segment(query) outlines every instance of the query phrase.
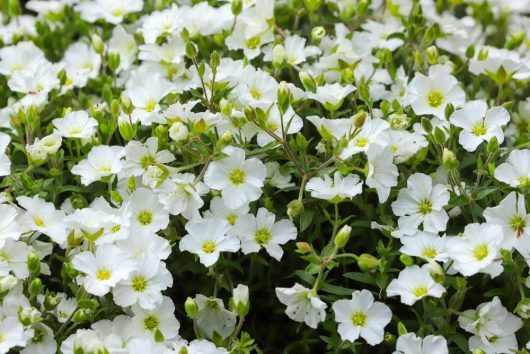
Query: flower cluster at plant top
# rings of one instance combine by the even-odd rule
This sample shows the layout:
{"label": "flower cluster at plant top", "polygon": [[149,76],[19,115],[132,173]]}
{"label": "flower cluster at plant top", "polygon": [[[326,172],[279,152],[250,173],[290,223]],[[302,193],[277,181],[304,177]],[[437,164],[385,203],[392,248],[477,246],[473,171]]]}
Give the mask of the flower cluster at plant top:
{"label": "flower cluster at plant top", "polygon": [[530,0],[29,0],[1,0],[0,13],[0,353],[79,354],[160,353],[166,354],[279,353],[530,353],[530,212]]}

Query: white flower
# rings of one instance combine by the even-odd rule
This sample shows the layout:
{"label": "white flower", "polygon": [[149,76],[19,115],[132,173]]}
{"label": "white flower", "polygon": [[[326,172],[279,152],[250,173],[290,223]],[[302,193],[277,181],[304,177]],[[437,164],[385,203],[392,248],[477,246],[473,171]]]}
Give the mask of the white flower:
{"label": "white flower", "polygon": [[216,347],[215,344],[205,339],[196,339],[188,343],[184,340],[180,340],[174,343],[173,347],[177,353],[200,354],[208,353],[209,354],[226,354],[229,352],[224,348],[220,347]]}
{"label": "white flower", "polygon": [[86,251],[76,255],[72,260],[73,267],[84,274],[83,287],[90,293],[97,296],[102,296],[106,294],[119,282],[128,278],[130,274],[136,267],[136,263],[132,260],[116,246],[108,245],[103,245],[98,247],[95,253]]}
{"label": "white flower", "polygon": [[87,158],[81,161],[71,169],[72,174],[80,176],[83,185],[88,185],[103,178],[119,173],[122,169],[123,163],[121,159],[124,154],[124,148],[120,146],[112,146],[101,145],[92,148],[90,152],[88,153]]}
{"label": "white flower", "polygon": [[524,243],[529,241],[523,239],[529,238],[529,233],[527,229],[530,224],[530,214],[526,213],[525,199],[524,195],[515,192],[511,192],[500,202],[498,206],[486,208],[483,213],[484,217],[488,223],[497,224],[503,226],[504,235],[504,239],[502,244],[502,248],[510,250],[514,245],[517,249],[518,244],[522,242]]}
{"label": "white flower", "polygon": [[389,144],[394,157],[394,161],[397,163],[401,163],[406,161],[418,152],[419,150],[428,146],[428,142],[424,136],[418,133],[412,133],[405,130],[394,130],[390,129],[386,132],[389,138]]}
{"label": "white flower", "polygon": [[410,256],[419,257],[427,261],[432,261],[430,260],[446,262],[450,257],[448,250],[447,240],[445,236],[441,237],[434,233],[420,231],[413,235],[403,237],[400,239],[403,245],[399,251]]}
{"label": "white flower", "polygon": [[24,279],[28,277],[29,273],[27,265],[27,256],[34,251],[33,249],[24,242],[16,241],[12,239],[6,239],[0,250],[2,256],[0,260],[0,274],[5,276],[8,272],[12,271],[18,279]]}
{"label": "white flower", "polygon": [[17,209],[9,205],[4,204],[0,204],[0,247],[2,247],[5,241],[9,239],[18,240],[19,236],[23,231],[20,226],[20,225],[16,220],[18,216]]}
{"label": "white flower", "polygon": [[223,201],[220,197],[214,197],[210,203],[210,210],[205,212],[205,217],[210,217],[212,216],[227,220],[230,225],[234,226],[239,218],[244,215],[248,213],[250,209],[247,203],[237,208],[230,208],[225,205]]}
{"label": "white flower", "polygon": [[10,136],[6,134],[0,132],[0,176],[5,176],[10,174],[11,168],[11,162],[9,158],[5,153],[6,149],[9,145],[11,140]]}
{"label": "white flower", "polygon": [[153,165],[158,166],[174,161],[176,157],[168,150],[158,151],[158,138],[154,137],[150,137],[143,143],[135,140],[131,141],[126,145],[124,154],[125,158],[123,172],[128,176],[138,176],[143,174],[149,166]]}
{"label": "white flower", "polygon": [[468,151],[473,152],[484,141],[489,141],[495,136],[500,145],[504,140],[504,134],[502,129],[510,120],[510,116],[507,110],[502,107],[495,107],[488,110],[487,104],[484,100],[468,101],[462,108],[456,111],[451,115],[450,120],[452,124],[463,129],[460,133],[459,138],[459,143]]}
{"label": "white flower", "polygon": [[166,228],[169,223],[169,212],[164,209],[158,198],[150,189],[140,188],[133,192],[130,197],[131,219],[131,227],[135,230],[141,231],[149,234],[154,233]]}
{"label": "white flower", "polygon": [[323,86],[318,86],[315,93],[309,92],[307,95],[308,98],[315,100],[321,103],[328,111],[334,111],[341,107],[345,97],[356,90],[356,87],[350,84],[343,86],[338,83],[333,84],[326,84]]}
{"label": "white flower", "polygon": [[370,291],[366,290],[352,292],[352,300],[338,300],[332,306],[335,317],[335,321],[339,323],[338,332],[343,341],[347,340],[353,343],[360,337],[364,338],[369,345],[375,345],[383,341],[384,333],[384,327],[391,321],[392,313],[388,306],[380,302],[374,302],[374,298]]}
{"label": "white flower", "polygon": [[461,106],[465,101],[465,93],[458,85],[458,81],[454,76],[450,75],[451,67],[440,65],[434,65],[429,68],[428,76],[416,72],[415,76],[410,83],[407,94],[414,112],[418,115],[422,115],[431,114],[440,119],[445,119],[445,108],[450,102],[456,108]]}
{"label": "white flower", "polygon": [[84,111],[73,111],[68,113],[62,118],[54,119],[52,122],[55,128],[55,131],[63,137],[68,138],[76,138],[87,139],[93,136],[98,126],[98,121],[88,115],[88,113]]}
{"label": "white flower", "polygon": [[388,296],[401,296],[401,303],[411,306],[417,301],[427,296],[430,296],[440,298],[445,291],[443,285],[436,283],[431,276],[428,269],[428,264],[421,267],[415,265],[413,266],[408,266],[400,272],[398,278],[392,280],[386,290]]}
{"label": "white flower", "polygon": [[449,353],[446,339],[442,336],[429,335],[423,338],[417,336],[413,333],[408,333],[400,336],[397,340],[396,347],[396,351],[392,354],[447,354]]}
{"label": "white flower", "polygon": [[454,262],[453,266],[455,270],[466,276],[470,276],[480,272],[489,274],[494,277],[500,274],[503,269],[502,265],[496,259],[500,257],[500,250],[504,235],[502,226],[495,224],[486,223],[482,224],[474,223],[466,226],[462,237],[453,237],[447,241],[449,246],[449,251]]}
{"label": "white flower", "polygon": [[263,184],[266,176],[266,167],[261,161],[255,158],[245,159],[245,151],[239,148],[229,146],[223,149],[223,153],[227,154],[227,157],[217,161],[212,162],[205,173],[204,180],[205,184],[212,189],[221,190],[223,200],[228,208],[237,208],[248,202],[256,200],[261,196]]}
{"label": "white flower", "polygon": [[126,15],[130,13],[141,11],[143,7],[143,1],[139,0],[115,0],[111,1],[101,0],[92,0],[80,3],[75,8],[81,13],[81,18],[89,22],[95,22],[99,19],[103,19],[107,22],[115,25],[121,23]]}
{"label": "white flower", "polygon": [[198,255],[201,263],[207,267],[212,265],[217,262],[220,252],[237,252],[240,247],[240,243],[238,239],[234,237],[228,236],[231,229],[229,223],[225,220],[217,218],[206,218],[188,222],[185,227],[188,233],[180,240],[179,247],[180,251],[187,251]]}
{"label": "white flower", "polygon": [[[257,141],[259,146],[263,147],[276,140],[270,135],[269,131],[273,133],[278,137],[285,140],[284,131],[286,135],[297,133],[303,128],[303,121],[290,106],[282,116],[277,105],[274,105],[268,113],[267,119],[263,124],[268,131],[265,131],[257,126],[254,122],[247,123],[244,127],[244,132],[250,136],[257,132]],[[282,121],[283,123],[283,129],[282,126]]]}
{"label": "white flower", "polygon": [[57,343],[54,339],[54,333],[51,328],[42,323],[34,322],[32,325],[32,329],[34,333],[33,337],[27,343],[24,349],[19,353],[24,354],[32,354],[36,353],[41,354],[52,354],[56,353],[57,347]]}
{"label": "white flower", "polygon": [[276,260],[280,261],[283,255],[283,249],[279,246],[297,238],[297,230],[293,223],[289,220],[285,219],[275,222],[276,216],[264,208],[260,208],[256,216],[249,214],[239,217],[235,225],[234,232],[241,241],[241,248],[244,254],[256,252],[263,248]]}
{"label": "white flower", "polygon": [[171,125],[168,132],[171,139],[175,141],[182,141],[186,139],[188,135],[189,132],[187,127],[186,126],[186,125],[181,122],[175,122],[171,124]]}
{"label": "white flower", "polygon": [[376,189],[380,204],[384,202],[388,199],[391,187],[396,186],[397,182],[398,172],[397,168],[393,163],[393,156],[389,147],[384,148],[374,143],[366,152],[368,161],[368,171],[366,181],[366,185]]}
{"label": "white flower", "polygon": [[530,188],[530,150],[525,149],[523,150],[515,150],[511,151],[505,163],[502,164],[495,169],[494,175],[496,179],[513,187]]}
{"label": "white flower", "polygon": [[170,178],[165,180],[161,186],[156,191],[161,202],[171,215],[182,215],[189,220],[193,219],[200,216],[198,211],[204,204],[201,196],[207,193],[209,189],[203,182],[195,182],[196,176],[189,173],[185,173],[183,174],[173,174]]}
{"label": "white flower", "polygon": [[24,347],[26,344],[26,339],[24,336],[24,329],[22,325],[16,317],[6,317],[0,321],[0,337],[3,339],[0,343],[0,353],[4,354],[10,352],[10,349],[19,346]]}
{"label": "white flower", "polygon": [[166,268],[165,263],[150,255],[144,255],[138,262],[137,268],[130,274],[128,278],[123,280],[116,285],[113,290],[113,297],[116,304],[123,307],[127,307],[137,303],[142,308],[152,310],[157,304],[161,303],[163,298],[161,292],[173,284],[173,278]]}
{"label": "white flower", "polygon": [[324,199],[333,202],[333,203],[353,198],[356,195],[362,193],[362,182],[357,175],[350,174],[344,177],[340,174],[339,170],[334,173],[332,180],[329,175],[325,175],[323,179],[319,177],[310,178],[306,185],[306,190],[311,192],[311,196],[314,198]]}
{"label": "white flower", "polygon": [[392,203],[392,209],[395,215],[399,216],[398,223],[400,231],[406,234],[412,234],[416,233],[421,223],[424,231],[436,233],[445,230],[449,218],[444,208],[449,201],[450,196],[447,185],[437,184],[433,186],[433,182],[430,176],[420,173],[415,173],[408,178],[407,183],[407,188],[400,189],[397,200]]}
{"label": "white flower", "polygon": [[198,311],[197,323],[201,332],[205,334],[209,338],[213,338],[216,331],[222,338],[228,337],[233,331],[235,327],[237,315],[233,312],[226,310],[224,304],[221,299],[215,298],[209,298],[201,294],[197,294],[194,300],[197,304],[199,312]]}
{"label": "white flower", "polygon": [[372,143],[378,144],[384,146],[389,138],[385,132],[389,129],[389,124],[388,122],[378,118],[374,119],[367,118],[362,127],[361,131],[348,141],[348,145],[342,150],[339,157],[342,159],[346,159],[360,152],[367,151]]}
{"label": "white flower", "polygon": [[14,45],[0,48],[0,74],[7,76],[10,76],[18,71],[22,71],[31,66],[34,66],[41,62],[46,60],[41,49],[36,46],[32,41],[22,41]]}
{"label": "white flower", "polygon": [[126,32],[122,25],[119,25],[113,28],[111,40],[109,40],[107,49],[108,53],[118,54],[120,58],[120,63],[116,71],[120,72],[128,69],[134,61],[136,57],[137,48],[135,39],[133,35]]}
{"label": "white flower", "polygon": [[66,80],[64,84],[63,91],[67,90],[74,87],[85,87],[89,78],[95,78],[98,76],[101,65],[101,57],[97,54],[92,46],[82,42],[73,43],[66,51],[62,62],[64,65],[64,69],[66,73]]}
{"label": "white flower", "polygon": [[291,180],[291,175],[287,173],[284,175],[280,169],[280,166],[278,162],[272,161],[274,162],[268,162],[265,164],[267,171],[266,177],[267,183],[279,189],[285,189],[294,186],[294,184]]}
{"label": "white flower", "polygon": [[66,240],[67,235],[66,226],[64,222],[65,215],[64,211],[56,210],[54,204],[45,201],[37,196],[32,198],[21,196],[17,198],[17,203],[27,211],[20,216],[20,222],[26,230],[38,231],[51,237],[54,242],[61,244]]}
{"label": "white flower", "polygon": [[75,352],[90,353],[95,353],[108,351],[108,350],[102,340],[94,330],[90,329],[79,329],[74,333],[72,334],[66,339],[62,342],[60,348],[60,352],[66,354],[75,354]]}
{"label": "white flower", "polygon": [[322,301],[316,294],[315,292],[297,283],[291,288],[275,288],[276,295],[281,303],[287,306],[285,313],[291,319],[298,322],[303,322],[311,328],[317,328],[318,323],[325,320],[327,304]]}
{"label": "white flower", "polygon": [[125,92],[125,93],[130,99],[135,108],[132,114],[134,122],[138,120],[144,125],[149,125],[159,119],[160,113],[159,114],[160,108],[159,102],[174,89],[174,85],[170,82],[159,75],[156,74],[142,77],[141,85],[130,85]]}

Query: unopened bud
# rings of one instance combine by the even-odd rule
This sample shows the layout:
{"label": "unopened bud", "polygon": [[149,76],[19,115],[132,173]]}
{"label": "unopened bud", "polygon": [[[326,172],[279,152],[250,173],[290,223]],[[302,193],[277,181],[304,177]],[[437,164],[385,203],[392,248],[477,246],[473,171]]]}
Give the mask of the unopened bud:
{"label": "unopened bud", "polygon": [[104,44],[101,38],[98,34],[93,34],[91,37],[91,42],[93,47],[97,54],[101,54],[103,53],[105,48],[104,45]]}
{"label": "unopened bud", "polygon": [[185,302],[184,307],[185,307],[185,311],[188,317],[193,319],[197,317],[198,315],[198,306],[194,299],[193,299],[190,297],[188,297]]}
{"label": "unopened bud", "polygon": [[231,6],[232,15],[237,16],[242,13],[243,5],[242,0],[233,0]]}
{"label": "unopened bud", "polygon": [[43,286],[42,282],[40,278],[36,278],[32,280],[28,288],[28,291],[31,296],[36,296],[42,293]]}
{"label": "unopened bud", "polygon": [[439,54],[438,50],[436,46],[430,46],[430,47],[426,49],[426,57],[427,61],[430,65],[434,65],[438,63],[439,55]]}
{"label": "unopened bud", "polygon": [[367,117],[367,112],[365,111],[359,111],[353,118],[355,127],[357,128],[361,128],[364,124]]}
{"label": "unopened bud", "polygon": [[197,49],[195,45],[192,41],[187,41],[185,47],[185,51],[186,55],[189,59],[193,59],[197,57]]}
{"label": "unopened bud", "polygon": [[290,103],[290,91],[288,86],[286,82],[282,81],[279,85],[277,92],[277,95],[278,107],[281,113],[285,113],[289,107]]}
{"label": "unopened bud", "polygon": [[290,201],[287,207],[287,214],[289,218],[291,221],[299,217],[301,213],[302,213],[304,209],[304,205],[302,201],[297,199]]}
{"label": "unopened bud", "polygon": [[362,253],[357,261],[357,263],[360,269],[365,272],[372,272],[376,271],[379,267],[380,262],[378,258],[377,258],[372,255],[366,253]]}
{"label": "unopened bud", "polygon": [[305,6],[309,12],[313,12],[317,10],[321,6],[322,2],[322,0],[303,0]]}
{"label": "unopened bud", "polygon": [[444,148],[442,156],[442,160],[443,166],[448,171],[456,169],[458,166],[458,161],[455,154],[450,150],[446,148]]}
{"label": "unopened bud", "polygon": [[187,126],[181,122],[174,122],[170,127],[168,133],[169,131],[169,136],[172,140],[177,141],[182,141],[186,139],[187,139],[189,131],[188,130]]}
{"label": "unopened bud", "polygon": [[304,86],[305,90],[311,92],[316,92],[316,90],[317,86],[315,80],[306,72],[302,71],[299,73],[299,77],[303,86]]}
{"label": "unopened bud", "polygon": [[226,116],[230,116],[232,112],[233,108],[231,104],[224,98],[220,101],[219,105],[221,113]]}
{"label": "unopened bud", "polygon": [[280,44],[278,44],[274,46],[274,47],[272,55],[272,63],[275,68],[281,68],[286,62],[286,54],[284,46]]}
{"label": "unopened bud", "polygon": [[311,32],[311,36],[313,40],[318,41],[322,39],[326,34],[326,32],[325,28],[321,26],[316,26],[318,27],[314,27]]}
{"label": "unopened bud", "polygon": [[27,266],[30,273],[36,275],[40,274],[40,268],[41,270],[40,263],[40,257],[35,253],[30,253],[27,257]]}
{"label": "unopened bud", "polygon": [[11,275],[7,275],[1,278],[0,279],[0,293],[2,293],[10,290],[17,285],[17,278]]}
{"label": "unopened bud", "polygon": [[297,253],[302,254],[306,254],[311,252],[311,246],[309,243],[305,242],[297,242],[296,245],[297,249],[296,250]]}
{"label": "unopened bud", "polygon": [[236,288],[233,289],[233,296],[230,300],[230,306],[233,312],[242,317],[247,315],[249,310],[249,290],[247,286],[240,283]]}
{"label": "unopened bud", "polygon": [[483,61],[487,59],[489,55],[489,51],[485,48],[481,48],[478,54],[477,59],[479,61]]}
{"label": "unopened bud", "polygon": [[401,263],[402,263],[406,266],[410,266],[414,264],[414,261],[412,257],[408,255],[404,254],[401,254],[399,258],[400,258]]}
{"label": "unopened bud", "polygon": [[349,240],[351,234],[352,228],[348,225],[344,225],[339,231],[336,236],[334,242],[335,246],[338,248],[344,248]]}

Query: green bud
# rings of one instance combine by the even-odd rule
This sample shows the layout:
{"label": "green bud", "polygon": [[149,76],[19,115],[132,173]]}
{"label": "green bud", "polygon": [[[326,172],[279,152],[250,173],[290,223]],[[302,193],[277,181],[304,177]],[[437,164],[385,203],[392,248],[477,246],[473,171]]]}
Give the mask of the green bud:
{"label": "green bud", "polygon": [[221,149],[225,147],[231,143],[233,139],[233,135],[231,131],[230,130],[226,130],[220,137],[217,146],[220,150]]}
{"label": "green bud", "polygon": [[344,225],[339,231],[336,236],[334,241],[334,245],[339,249],[344,248],[349,240],[351,234],[352,228],[348,225]]}
{"label": "green bud", "polygon": [[123,94],[120,98],[122,108],[124,113],[128,115],[129,115],[133,112],[134,108],[134,107],[129,97],[124,95]]}
{"label": "green bud", "polygon": [[404,254],[401,254],[399,258],[400,258],[401,263],[402,263],[406,266],[410,266],[414,264],[414,261],[412,257],[408,255]]}
{"label": "green bud", "polygon": [[475,53],[475,46],[473,45],[471,45],[466,48],[466,50],[465,55],[467,59],[470,59],[474,57]]}
{"label": "green bud", "polygon": [[38,254],[34,253],[30,253],[27,257],[27,266],[30,273],[36,275],[40,274],[41,267],[40,262],[40,258]]}
{"label": "green bud", "polygon": [[188,297],[185,302],[184,307],[185,307],[185,311],[188,317],[192,319],[197,318],[198,314],[198,306],[194,299],[193,299],[190,297]]}
{"label": "green bud", "polygon": [[445,144],[446,138],[446,136],[444,132],[441,128],[437,127],[434,130],[434,137],[436,142],[441,145]]}
{"label": "green bud", "polygon": [[516,314],[520,317],[524,319],[529,319],[530,317],[530,298],[523,298],[517,305],[515,311]]}
{"label": "green bud", "polygon": [[135,178],[131,176],[131,177],[128,178],[127,183],[127,189],[130,190],[135,190],[136,188],[136,183]]}
{"label": "green bud", "polygon": [[73,322],[80,324],[86,322],[89,318],[89,313],[92,312],[88,309],[78,309],[74,314],[73,319],[72,317]]}
{"label": "green bud", "polygon": [[34,297],[35,297],[41,293],[43,289],[43,285],[41,279],[39,278],[34,278],[29,285],[28,290],[29,294]]}
{"label": "green bud", "polygon": [[67,262],[63,263],[63,269],[66,275],[71,278],[75,278],[78,274],[78,272],[73,266],[70,262]]}
{"label": "green bud", "polygon": [[487,59],[489,55],[489,51],[485,48],[481,48],[478,54],[477,59],[479,61],[483,61]]}
{"label": "green bud", "polygon": [[357,263],[360,269],[365,272],[375,272],[379,267],[380,262],[378,258],[369,254],[365,253],[364,253],[359,256]]}
{"label": "green bud", "polygon": [[116,71],[118,68],[120,64],[120,54],[118,53],[111,53],[108,55],[107,62],[107,63],[109,67],[112,71]]}
{"label": "green bud", "polygon": [[443,283],[445,279],[445,273],[443,269],[438,263],[434,261],[430,261],[428,264],[427,268],[431,277],[434,281],[438,283],[443,284]]}
{"label": "green bud", "polygon": [[491,138],[486,147],[486,150],[488,154],[494,154],[498,151],[499,147],[499,144],[497,138],[495,136]]}
{"label": "green bud", "polygon": [[447,171],[453,170],[457,168],[459,163],[458,160],[455,155],[452,151],[446,148],[444,148],[442,156],[442,160],[443,166]]}
{"label": "green bud", "polygon": [[357,128],[361,128],[364,124],[368,114],[367,113],[366,111],[362,110],[361,110],[353,116],[354,126]]}
{"label": "green bud", "polygon": [[405,325],[400,321],[398,324],[397,329],[398,327],[398,333],[400,336],[404,335],[408,333],[408,331]]}
{"label": "green bud", "polygon": [[309,12],[315,12],[321,6],[322,2],[322,0],[303,0],[304,4],[306,8]]}
{"label": "green bud", "polygon": [[311,31],[311,38],[316,41],[320,41],[326,34],[326,31],[324,27],[320,26],[315,26]]}
{"label": "green bud", "polygon": [[279,85],[278,87],[277,94],[278,107],[281,113],[285,113],[288,109],[290,105],[290,91],[288,86],[286,82],[282,81]]}
{"label": "green bud", "polygon": [[108,104],[110,104],[113,98],[113,95],[112,90],[110,85],[106,84],[105,84],[102,89],[102,97],[104,101]]}
{"label": "green bud", "polygon": [[457,290],[461,291],[466,289],[467,285],[467,280],[463,277],[457,277],[456,279],[455,286],[456,290]]}
{"label": "green bud", "polygon": [[302,254],[307,254],[311,252],[312,251],[311,246],[309,243],[305,242],[297,242],[296,245],[297,249],[296,250],[297,253]]}
{"label": "green bud", "polygon": [[110,194],[111,198],[112,201],[118,204],[121,204],[123,201],[123,199],[121,195],[118,191],[112,190]]}
{"label": "green bud", "polygon": [[85,298],[87,299],[81,299],[77,300],[77,305],[79,308],[88,309],[93,311],[97,309],[99,306],[99,304],[97,300],[95,299],[91,299]]}
{"label": "green bud", "polygon": [[356,11],[358,16],[363,16],[367,13],[368,7],[368,1],[364,0],[360,0],[357,5],[357,7]]}
{"label": "green bud", "polygon": [[302,201],[298,199],[295,199],[288,203],[287,208],[287,214],[289,218],[291,221],[297,219],[304,210],[304,205]]}
{"label": "green bud", "polygon": [[242,0],[233,0],[231,6],[232,15],[237,16],[242,13],[243,5]]}
{"label": "green bud", "polygon": [[304,86],[305,90],[311,92],[315,93],[316,91],[317,86],[315,80],[306,72],[302,71],[299,73],[299,77],[303,86]]}
{"label": "green bud", "polygon": [[354,71],[349,67],[346,68],[340,71],[340,82],[348,84],[354,82],[355,78]]}
{"label": "green bud", "polygon": [[478,348],[475,348],[471,350],[471,354],[485,354],[487,353],[483,350]]}
{"label": "green bud", "polygon": [[49,311],[53,311],[58,305],[62,300],[62,297],[56,296],[57,295],[46,294],[45,296],[44,303],[44,307]]}
{"label": "green bud", "polygon": [[247,286],[240,283],[236,288],[233,289],[233,295],[229,302],[231,310],[237,314],[238,316],[243,317],[247,315],[249,310],[249,290]]}
{"label": "green bud", "polygon": [[430,65],[434,65],[438,63],[439,55],[439,53],[437,47],[433,45],[426,49],[426,57],[427,61]]}
{"label": "green bud", "polygon": [[423,117],[421,120],[421,124],[426,133],[428,134],[432,132],[433,128],[431,121],[427,117]]}
{"label": "green bud", "polygon": [[396,342],[396,337],[392,333],[386,332],[384,338],[384,342],[387,344],[391,346],[394,346]]}
{"label": "green bud", "polygon": [[110,105],[110,110],[113,116],[117,116],[121,111],[121,108],[119,103],[117,99],[113,99]]}
{"label": "green bud", "polygon": [[423,57],[421,52],[417,50],[413,52],[414,60],[415,65],[418,66],[422,66],[423,64]]}
{"label": "green bud", "polygon": [[210,58],[210,67],[213,73],[216,73],[218,68],[220,64],[220,58],[219,53],[215,50],[211,53]]}
{"label": "green bud", "polygon": [[497,71],[496,76],[496,80],[497,82],[502,84],[507,83],[510,79],[511,78],[506,71],[506,70],[502,64]]}
{"label": "green bud", "polygon": [[454,113],[455,109],[454,105],[452,103],[448,103],[445,108],[444,113],[446,119],[449,120],[452,114]]}
{"label": "green bud", "polygon": [[196,58],[198,53],[195,44],[191,41],[188,40],[186,43],[185,48],[186,56],[190,59],[194,59]]}
{"label": "green bud", "polygon": [[275,68],[281,68],[286,62],[286,54],[284,46],[280,44],[278,44],[274,46],[272,56],[272,63]]}
{"label": "green bud", "polygon": [[93,47],[96,52],[96,53],[101,55],[104,51],[105,47],[103,42],[100,36],[99,35],[94,33],[91,37],[91,42]]}
{"label": "green bud", "polygon": [[230,116],[232,112],[233,108],[231,104],[224,98],[222,98],[219,104],[220,110],[222,114],[226,116]]}

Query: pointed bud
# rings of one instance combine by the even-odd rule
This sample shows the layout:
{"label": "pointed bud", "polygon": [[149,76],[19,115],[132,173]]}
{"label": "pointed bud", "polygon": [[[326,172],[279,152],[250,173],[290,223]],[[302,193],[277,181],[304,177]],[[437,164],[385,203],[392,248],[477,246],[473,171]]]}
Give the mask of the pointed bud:
{"label": "pointed bud", "polygon": [[188,317],[192,319],[197,318],[198,314],[198,306],[194,299],[193,299],[190,297],[188,297],[185,302],[184,307],[185,307],[185,311]]}
{"label": "pointed bud", "polygon": [[316,84],[315,80],[306,72],[301,72],[299,73],[299,77],[306,91],[312,92],[316,92],[317,85]]}
{"label": "pointed bud", "polygon": [[426,49],[426,57],[427,61],[430,65],[434,65],[438,63],[439,58],[439,54],[438,50],[436,46],[430,46],[430,47]]}
{"label": "pointed bud", "polygon": [[453,170],[457,168],[459,163],[454,153],[450,150],[446,148],[444,148],[442,156],[442,160],[443,166],[447,171]]}
{"label": "pointed bud", "polygon": [[357,128],[361,128],[363,126],[368,114],[367,113],[366,111],[359,111],[353,118],[354,122],[354,126]]}
{"label": "pointed bud", "polygon": [[372,255],[366,253],[362,253],[357,261],[357,263],[360,269],[365,272],[375,272],[379,267],[380,263],[379,259],[375,257]]}
{"label": "pointed bud", "polygon": [[405,265],[406,266],[410,266],[414,264],[414,262],[413,258],[408,255],[404,254],[401,254],[399,258],[400,258],[401,263]]}
{"label": "pointed bud", "polygon": [[322,0],[303,0],[304,4],[306,8],[309,12],[313,12],[317,10],[321,6],[322,2]]}
{"label": "pointed bud", "polygon": [[340,249],[345,247],[350,237],[352,229],[349,225],[344,225],[338,232],[334,241],[335,246]]}
{"label": "pointed bud", "polygon": [[231,9],[232,13],[234,16],[239,16],[237,15],[241,14],[243,8],[243,4],[242,0],[233,0],[231,5]]}
{"label": "pointed bud", "polygon": [[97,34],[93,34],[91,37],[91,42],[93,47],[96,52],[96,53],[101,55],[104,51],[105,47],[103,41],[99,35]]}
{"label": "pointed bud", "polygon": [[28,291],[31,296],[35,297],[40,294],[42,293],[43,286],[42,282],[40,278],[36,278],[32,280],[28,288]]}
{"label": "pointed bud", "polygon": [[311,252],[311,246],[309,243],[305,242],[297,242],[296,245],[297,249],[296,250],[297,253],[302,254],[306,254]]}
{"label": "pointed bud", "polygon": [[278,87],[277,94],[278,107],[281,113],[285,113],[288,109],[290,105],[290,91],[288,86],[286,82],[282,81],[279,85]]}
{"label": "pointed bud", "polygon": [[41,267],[40,262],[40,258],[38,254],[34,253],[30,253],[27,257],[27,265],[28,269],[31,274],[36,275],[40,274]]}
{"label": "pointed bud", "polygon": [[197,56],[197,49],[194,43],[193,42],[188,40],[186,43],[185,48],[186,56],[190,59],[195,59]]}
{"label": "pointed bud", "polygon": [[284,46],[280,44],[278,44],[274,46],[274,47],[272,55],[272,63],[275,68],[281,68],[286,62],[286,54]]}
{"label": "pointed bud", "polygon": [[298,218],[300,215],[304,210],[304,205],[302,201],[298,199],[297,199],[290,201],[287,207],[287,214],[290,220],[292,221]]}
{"label": "pointed bud", "polygon": [[233,312],[235,312],[238,316],[243,317],[247,315],[249,310],[249,290],[247,286],[240,283],[236,288],[233,289],[233,296],[230,300],[230,306]]}

